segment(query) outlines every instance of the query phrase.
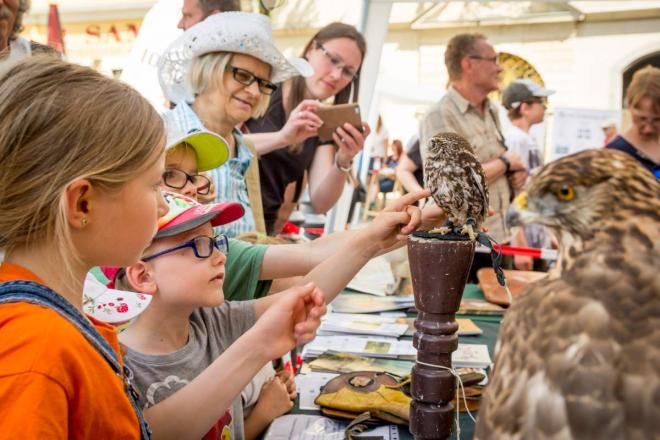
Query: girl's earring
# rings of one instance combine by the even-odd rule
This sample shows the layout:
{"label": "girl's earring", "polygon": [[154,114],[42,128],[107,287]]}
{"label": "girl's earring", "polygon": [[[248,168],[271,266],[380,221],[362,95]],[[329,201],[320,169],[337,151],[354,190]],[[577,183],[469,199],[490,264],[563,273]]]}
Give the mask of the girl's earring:
{"label": "girl's earring", "polygon": [[86,217],[84,217],[81,222],[83,227],[87,225],[88,221]]}

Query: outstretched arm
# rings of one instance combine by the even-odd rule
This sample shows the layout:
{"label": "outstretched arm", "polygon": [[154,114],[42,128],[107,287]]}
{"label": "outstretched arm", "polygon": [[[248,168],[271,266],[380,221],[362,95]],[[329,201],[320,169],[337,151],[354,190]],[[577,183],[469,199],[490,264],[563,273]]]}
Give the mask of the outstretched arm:
{"label": "outstretched arm", "polygon": [[[351,230],[332,233],[307,243],[296,244],[276,245],[269,246],[265,254],[260,274],[260,279],[272,279],[306,275],[324,261],[347,247],[355,246],[355,242],[361,234],[361,230]],[[445,219],[445,215],[441,208],[429,203],[421,212],[421,221],[419,228],[425,230],[430,230],[443,223]],[[402,246],[406,241],[396,241],[391,246],[380,249],[374,256],[380,255]],[[422,190],[425,194],[429,194]],[[427,196],[419,196],[423,198]]]}
{"label": "outstretched arm", "polygon": [[398,179],[401,183],[404,188],[409,192],[419,191],[423,189],[417,181],[413,173],[418,170],[416,169],[418,168],[415,164],[408,156],[404,151],[401,157],[396,169],[396,175]]}
{"label": "outstretched arm", "polygon": [[[416,201],[431,194],[425,190],[420,192],[407,194],[396,201],[377,216],[366,228],[356,231],[343,244],[335,253],[318,265],[303,278],[303,283],[312,282],[323,292],[326,302],[330,303],[364,265],[371,258],[382,252],[388,251],[404,242],[408,234],[416,230],[421,223],[421,211],[416,206],[412,206]],[[286,291],[256,300],[257,312],[266,310],[281,295],[287,295]]]}

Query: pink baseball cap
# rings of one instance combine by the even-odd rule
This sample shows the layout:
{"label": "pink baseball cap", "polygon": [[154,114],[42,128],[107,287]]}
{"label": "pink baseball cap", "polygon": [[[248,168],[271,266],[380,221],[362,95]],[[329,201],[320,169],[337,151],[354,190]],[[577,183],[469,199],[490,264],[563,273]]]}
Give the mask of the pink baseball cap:
{"label": "pink baseball cap", "polygon": [[232,202],[205,204],[201,204],[194,200],[186,196],[180,194],[164,191],[163,195],[168,205],[169,209],[168,213],[159,219],[158,224],[158,231],[155,237],[156,239],[175,235],[192,230],[208,222],[213,226],[223,225],[239,219],[244,215],[244,210],[241,204],[236,202]]}
{"label": "pink baseball cap", "polygon": [[[229,223],[242,217],[244,213],[243,206],[236,202],[230,202],[215,204],[201,204],[185,195],[163,191],[163,196],[169,208],[169,212],[158,220],[158,231],[154,239],[176,235],[193,229],[210,221],[213,227]],[[95,274],[99,280],[104,279],[103,284],[110,289],[114,289],[117,276],[124,268],[108,266],[102,266]]]}

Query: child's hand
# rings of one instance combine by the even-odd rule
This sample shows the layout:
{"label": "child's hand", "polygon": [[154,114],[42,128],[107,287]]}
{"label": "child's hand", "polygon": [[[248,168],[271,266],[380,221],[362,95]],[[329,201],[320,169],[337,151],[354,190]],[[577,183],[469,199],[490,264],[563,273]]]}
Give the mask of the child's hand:
{"label": "child's hand", "polygon": [[252,330],[258,333],[260,345],[259,349],[271,360],[281,356],[288,352],[294,347],[308,342],[314,338],[316,331],[320,324],[320,318],[326,313],[325,296],[312,282],[306,285],[294,287],[279,293],[272,304],[264,311]]}
{"label": "child's hand", "polygon": [[277,372],[277,376],[285,385],[289,394],[290,400],[295,400],[297,393],[297,389],[295,380],[293,372],[289,368],[285,368]]}
{"label": "child's hand", "polygon": [[426,190],[416,192],[407,194],[396,200],[391,205],[387,207],[369,224],[365,230],[369,237],[369,241],[376,243],[383,249],[393,246],[397,241],[405,239],[407,235],[417,230],[421,223],[422,214],[420,209],[414,205],[418,200],[430,196],[430,191]]}
{"label": "child's hand", "polygon": [[253,411],[257,412],[261,417],[269,423],[276,418],[288,412],[294,406],[286,386],[277,375],[263,384],[258,400]]}

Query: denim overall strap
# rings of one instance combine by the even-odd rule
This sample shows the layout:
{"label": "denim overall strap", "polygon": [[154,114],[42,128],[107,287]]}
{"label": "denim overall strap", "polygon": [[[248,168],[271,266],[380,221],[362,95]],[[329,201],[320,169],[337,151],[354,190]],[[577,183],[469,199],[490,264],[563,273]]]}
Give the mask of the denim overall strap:
{"label": "denim overall strap", "polygon": [[89,342],[106,361],[117,376],[121,377],[124,383],[124,390],[139,420],[141,431],[141,438],[145,440],[151,438],[151,432],[144,418],[137,402],[137,394],[130,380],[132,376],[127,368],[122,369],[116,353],[107,341],[81,312],[61,296],[52,290],[40,284],[30,281],[19,280],[10,282],[0,283],[0,304],[6,303],[25,302],[49,308],[55,311],[65,318],[81,332]]}

